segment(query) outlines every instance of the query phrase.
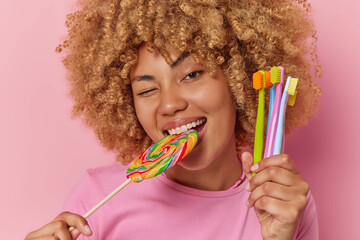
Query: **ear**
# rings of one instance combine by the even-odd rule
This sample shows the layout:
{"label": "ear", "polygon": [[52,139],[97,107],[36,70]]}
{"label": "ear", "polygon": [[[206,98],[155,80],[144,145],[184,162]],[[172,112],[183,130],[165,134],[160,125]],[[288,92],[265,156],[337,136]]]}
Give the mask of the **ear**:
{"label": "ear", "polygon": [[252,176],[252,173],[250,169],[253,164],[253,158],[252,154],[248,152],[244,152],[241,157],[243,165],[243,170],[245,173],[248,180],[250,180]]}

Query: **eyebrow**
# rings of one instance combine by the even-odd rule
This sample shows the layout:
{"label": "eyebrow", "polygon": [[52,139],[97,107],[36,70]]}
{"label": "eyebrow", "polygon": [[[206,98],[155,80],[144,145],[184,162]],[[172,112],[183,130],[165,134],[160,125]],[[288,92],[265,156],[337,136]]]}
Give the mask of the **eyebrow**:
{"label": "eyebrow", "polygon": [[139,75],[141,76],[137,76],[132,79],[131,78],[131,82],[136,81],[151,80],[154,80],[154,77],[150,75]]}
{"label": "eyebrow", "polygon": [[177,66],[187,58],[190,54],[189,52],[186,52],[182,54],[171,64],[171,68],[175,68]]}
{"label": "eyebrow", "polygon": [[[175,68],[189,56],[190,56],[190,53],[188,52],[186,52],[182,54],[169,66],[173,69]],[[137,81],[150,80],[154,80],[154,77],[151,75],[142,75],[134,77],[131,81]]]}

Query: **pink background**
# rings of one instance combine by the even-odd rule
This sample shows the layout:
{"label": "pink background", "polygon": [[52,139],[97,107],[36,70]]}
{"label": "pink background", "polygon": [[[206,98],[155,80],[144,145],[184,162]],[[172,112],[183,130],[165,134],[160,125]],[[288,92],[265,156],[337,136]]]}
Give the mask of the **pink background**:
{"label": "pink background", "polygon": [[[74,8],[74,0],[51,1],[47,0],[14,0],[10,1],[0,0],[0,157],[1,161],[0,176],[0,188],[2,193],[0,200],[0,239],[23,239],[26,233],[50,221],[55,215],[68,192],[87,168],[95,167],[114,160],[114,154],[105,151],[98,143],[93,133],[83,126],[80,120],[70,119],[71,106],[60,56],[53,51],[65,33],[65,15]],[[346,239],[360,239],[360,173],[360,160],[355,150],[359,147],[359,124],[360,116],[359,99],[360,81],[357,73],[360,53],[360,16],[358,12],[360,5],[357,1],[343,0],[318,0],[313,2],[313,13],[318,29],[318,54],[323,67],[323,77],[318,81],[323,90],[323,97],[320,103],[318,114],[309,124],[287,140],[287,151],[294,159],[303,176],[309,183],[317,204],[320,226],[321,239],[331,240]]]}

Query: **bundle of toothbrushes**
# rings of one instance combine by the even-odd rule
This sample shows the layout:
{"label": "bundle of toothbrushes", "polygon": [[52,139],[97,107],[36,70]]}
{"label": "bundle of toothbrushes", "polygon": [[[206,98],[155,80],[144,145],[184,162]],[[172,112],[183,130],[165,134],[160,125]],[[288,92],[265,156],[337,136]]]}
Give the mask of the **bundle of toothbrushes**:
{"label": "bundle of toothbrushes", "polygon": [[[255,132],[254,149],[254,163],[259,162],[262,158],[266,158],[283,152],[284,144],[285,113],[287,105],[294,106],[296,95],[296,87],[299,79],[288,76],[284,84],[284,68],[280,66],[276,67],[272,67],[270,72],[268,71],[259,71],[253,74],[253,88],[259,91],[258,102],[258,108]],[[264,150],[264,118],[265,96],[265,88],[270,88],[270,94],[269,109],[266,133],[266,144]]]}

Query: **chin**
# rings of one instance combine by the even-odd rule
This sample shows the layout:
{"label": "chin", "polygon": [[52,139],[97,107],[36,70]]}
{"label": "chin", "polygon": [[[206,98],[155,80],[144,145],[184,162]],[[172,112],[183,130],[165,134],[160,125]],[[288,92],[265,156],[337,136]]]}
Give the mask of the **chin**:
{"label": "chin", "polygon": [[182,163],[178,163],[178,166],[188,171],[198,171],[202,170],[207,167],[204,164],[191,162],[191,163],[188,164],[183,162]]}
{"label": "chin", "polygon": [[189,171],[199,171],[204,169],[208,167],[211,163],[209,160],[210,159],[206,159],[205,155],[201,153],[200,149],[194,149],[193,152],[192,152],[178,163],[177,165],[182,168]]}

